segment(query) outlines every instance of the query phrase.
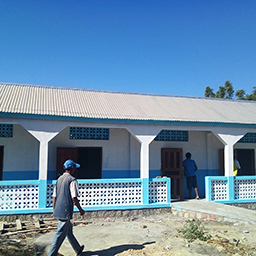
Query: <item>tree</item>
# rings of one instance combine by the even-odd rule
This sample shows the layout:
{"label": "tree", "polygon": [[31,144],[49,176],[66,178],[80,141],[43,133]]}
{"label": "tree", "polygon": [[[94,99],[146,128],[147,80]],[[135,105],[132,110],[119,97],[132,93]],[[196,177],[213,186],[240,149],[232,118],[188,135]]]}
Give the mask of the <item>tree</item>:
{"label": "tree", "polygon": [[245,92],[242,88],[241,90],[237,90],[236,93],[236,98],[239,100],[245,100]]}
{"label": "tree", "polygon": [[246,95],[245,99],[247,100],[251,100],[256,101],[256,87],[253,87],[253,89],[252,94],[248,95]]}
{"label": "tree", "polygon": [[[256,101],[256,85],[255,88],[254,86],[251,94],[245,94],[245,90],[242,89],[235,92],[233,87],[232,83],[229,82],[231,81],[226,81],[224,85],[225,86],[219,86],[219,90],[215,94],[212,88],[208,86],[206,87],[204,95],[205,95],[205,97],[219,98],[230,99],[247,100]],[[235,93],[235,97],[234,98],[234,93]]]}
{"label": "tree", "polygon": [[224,98],[226,94],[226,90],[225,87],[221,86],[219,86],[219,89],[216,93],[216,97],[219,98]]}
{"label": "tree", "polygon": [[204,92],[205,97],[213,97],[214,98],[216,96],[214,92],[213,93],[213,89],[208,86],[207,86],[205,90],[205,94]]}
{"label": "tree", "polygon": [[225,98],[228,99],[232,99],[234,94],[234,90],[232,84],[231,85],[230,81],[226,81],[225,84]]}

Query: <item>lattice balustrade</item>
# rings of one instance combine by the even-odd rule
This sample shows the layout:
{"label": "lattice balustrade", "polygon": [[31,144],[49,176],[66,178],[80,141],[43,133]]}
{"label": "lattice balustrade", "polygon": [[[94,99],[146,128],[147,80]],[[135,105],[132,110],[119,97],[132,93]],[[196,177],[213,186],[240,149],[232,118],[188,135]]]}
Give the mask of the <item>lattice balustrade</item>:
{"label": "lattice balustrade", "polygon": [[1,204],[0,209],[3,210],[27,209],[33,209],[38,208],[38,186],[36,185],[29,184],[25,185],[4,185],[0,186],[0,192]]}
{"label": "lattice balustrade", "polygon": [[222,200],[227,199],[227,180],[211,180],[211,200]]}
{"label": "lattice balustrade", "polygon": [[[79,199],[81,206],[108,205],[136,204],[142,204],[142,191],[141,182],[121,182],[119,183],[79,183],[79,190],[80,194]],[[47,207],[52,207],[52,196],[54,185],[52,184],[48,184],[47,189]]]}
{"label": "lattice balustrade", "polygon": [[46,197],[47,195],[46,202],[47,203],[46,207],[53,207],[52,198],[52,196],[55,184],[47,184],[47,193]]}
{"label": "lattice balustrade", "polygon": [[105,205],[113,205],[136,204],[142,204],[142,189],[141,182],[118,182],[116,183],[89,183],[79,184],[80,195],[79,199],[82,206]]}
{"label": "lattice balustrade", "polygon": [[153,181],[149,182],[149,203],[167,202],[167,182],[165,181]]}
{"label": "lattice balustrade", "polygon": [[234,182],[234,198],[237,199],[251,199],[256,198],[256,179],[235,179]]}

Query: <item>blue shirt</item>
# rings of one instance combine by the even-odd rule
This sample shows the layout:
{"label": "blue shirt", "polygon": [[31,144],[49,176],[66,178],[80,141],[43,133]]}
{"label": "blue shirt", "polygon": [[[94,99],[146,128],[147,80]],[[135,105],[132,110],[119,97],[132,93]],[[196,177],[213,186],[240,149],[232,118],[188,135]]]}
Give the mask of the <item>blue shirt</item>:
{"label": "blue shirt", "polygon": [[189,158],[187,158],[187,159],[183,161],[183,165],[185,169],[185,176],[188,177],[195,176],[196,174],[195,172],[197,168],[195,161]]}

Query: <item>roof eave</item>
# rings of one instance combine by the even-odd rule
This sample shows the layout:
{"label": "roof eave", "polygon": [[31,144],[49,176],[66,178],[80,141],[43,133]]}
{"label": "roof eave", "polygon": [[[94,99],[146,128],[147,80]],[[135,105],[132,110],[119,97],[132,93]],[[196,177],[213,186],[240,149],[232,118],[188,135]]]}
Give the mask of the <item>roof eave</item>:
{"label": "roof eave", "polygon": [[0,117],[9,118],[31,119],[46,120],[64,121],[85,122],[117,123],[130,124],[147,124],[164,125],[187,126],[204,126],[213,127],[220,126],[224,127],[251,128],[256,128],[256,124],[252,123],[220,122],[193,121],[177,120],[169,120],[137,119],[132,119],[104,118],[81,117],[70,116],[50,115],[29,114],[19,113],[12,113],[0,112]]}

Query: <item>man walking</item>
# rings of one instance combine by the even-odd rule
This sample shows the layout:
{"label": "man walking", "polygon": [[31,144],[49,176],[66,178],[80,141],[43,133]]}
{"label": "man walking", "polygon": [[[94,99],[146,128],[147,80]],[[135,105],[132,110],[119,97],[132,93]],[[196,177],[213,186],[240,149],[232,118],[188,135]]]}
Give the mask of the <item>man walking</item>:
{"label": "man walking", "polygon": [[199,199],[198,191],[197,186],[196,174],[196,170],[198,169],[196,164],[194,160],[191,159],[191,153],[187,152],[186,155],[186,160],[183,161],[184,173],[184,174],[186,177],[187,183],[187,187],[189,191],[189,198],[192,198],[192,188],[193,186],[196,194],[196,199]]}
{"label": "man walking", "polygon": [[81,255],[84,248],[84,246],[80,246],[73,233],[73,227],[70,221],[73,216],[73,210],[74,204],[79,210],[82,216],[86,213],[81,207],[78,199],[77,198],[79,195],[78,183],[75,177],[72,176],[75,170],[81,166],[72,160],[67,160],[63,167],[65,171],[58,179],[53,193],[53,217],[59,220],[58,227],[50,250],[47,256],[56,256],[61,245],[66,237],[67,237],[70,243],[77,255]]}

